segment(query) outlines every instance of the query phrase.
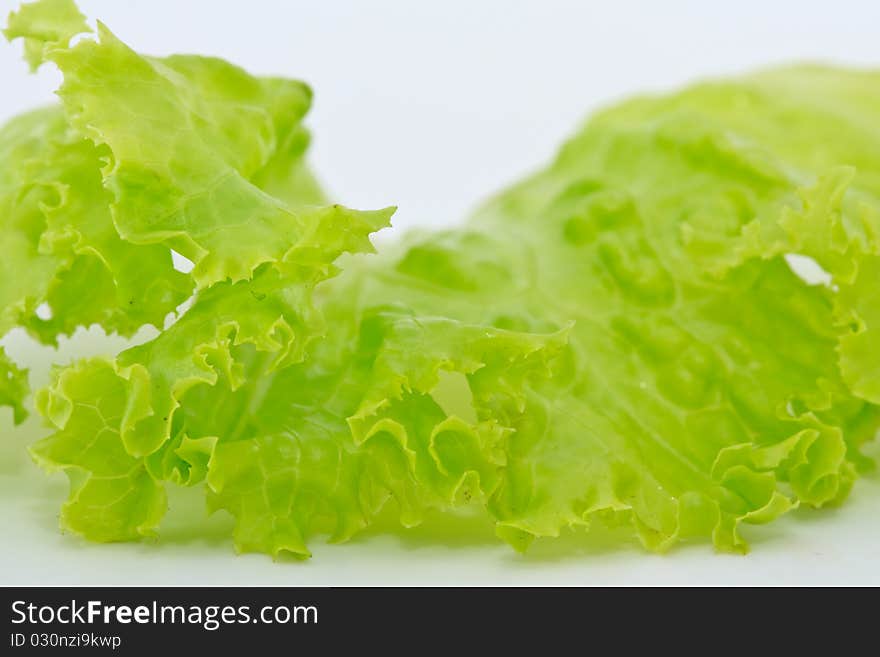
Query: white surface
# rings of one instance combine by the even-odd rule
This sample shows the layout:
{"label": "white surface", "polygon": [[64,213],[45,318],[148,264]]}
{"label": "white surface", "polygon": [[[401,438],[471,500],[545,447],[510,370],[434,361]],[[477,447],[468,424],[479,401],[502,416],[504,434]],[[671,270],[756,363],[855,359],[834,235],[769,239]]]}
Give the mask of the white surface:
{"label": "white surface", "polygon": [[[315,133],[312,161],[329,188],[347,205],[366,208],[398,204],[397,227],[458,222],[479,199],[543,163],[590,109],[630,93],[669,88],[699,78],[799,59],[880,65],[880,4],[873,2],[577,2],[447,1],[433,4],[410,2],[314,2],[134,0],[81,0],[89,17],[98,17],[135,49],[158,54],[182,51],[221,55],[257,73],[283,74],[308,80],[317,92],[310,123]],[[197,497],[175,500],[163,540],[155,544],[91,545],[57,532],[57,509],[66,487],[63,477],[44,478],[28,461],[22,448],[42,432],[35,420],[11,432],[8,412],[0,409],[0,584],[533,584],[774,583],[880,584],[880,480],[875,476],[859,482],[849,503],[839,510],[796,513],[769,526],[746,528],[754,550],[746,557],[716,555],[705,545],[684,547],[660,558],[605,537],[574,537],[537,544],[526,558],[515,554],[485,531],[463,529],[467,545],[435,541],[422,528],[392,535],[373,533],[342,546],[313,545],[315,556],[309,563],[275,563],[261,555],[234,556],[225,519],[217,516],[196,529],[174,515],[174,509],[196,503]],[[0,45],[0,120],[50,99],[58,75],[48,70],[29,78],[13,47]],[[108,349],[107,342],[86,337],[56,356],[10,337],[12,354],[34,366],[34,384],[43,382],[48,361]],[[15,4],[2,0],[3,13]]]}

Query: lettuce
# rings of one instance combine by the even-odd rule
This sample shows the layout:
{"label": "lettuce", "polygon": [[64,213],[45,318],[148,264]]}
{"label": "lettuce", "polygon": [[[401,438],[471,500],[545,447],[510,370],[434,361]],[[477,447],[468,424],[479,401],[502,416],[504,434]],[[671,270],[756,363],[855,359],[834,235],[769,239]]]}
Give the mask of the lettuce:
{"label": "lettuce", "polygon": [[[7,172],[15,201],[7,233],[34,252],[18,266],[35,272],[33,290],[8,302],[12,319],[45,339],[91,320],[120,332],[163,316],[192,291],[193,304],[154,339],[111,358],[86,359],[57,371],[35,402],[53,431],[30,450],[40,466],[68,473],[72,490],[60,514],[62,526],[97,541],[132,540],[158,532],[169,486],[203,486],[209,508],[232,514],[236,549],[308,557],[308,539],[318,533],[343,542],[390,509],[405,527],[419,524],[427,512],[472,508],[517,550],[536,539],[599,523],[629,529],[648,549],[663,550],[685,539],[709,540],[720,550],[745,551],[742,525],[766,523],[797,507],[839,504],[871,463],[861,450],[880,428],[880,144],[872,121],[880,96],[878,74],[810,66],[781,69],[734,80],[704,83],[669,96],[636,99],[598,113],[564,146],[550,166],[490,200],[461,229],[407,234],[375,255],[367,236],[387,224],[391,210],[357,212],[337,206],[313,207],[322,197],[301,162],[306,140],[299,124],[309,97],[298,83],[258,80],[220,61],[192,57],[150,58],[136,55],[99,24],[98,38],[67,47],[65,25],[49,25],[27,4],[10,24],[9,35],[25,37],[30,59],[55,61],[65,75],[61,109],[24,117],[6,129],[4,145],[29,164]],[[811,258],[830,275],[831,284],[808,284],[789,265],[791,253]],[[100,264],[107,292],[84,305],[80,287]],[[28,318],[36,301],[54,299],[51,322]],[[169,248],[194,261],[192,274],[173,273]],[[89,258],[81,275],[69,275],[78,257]],[[135,298],[126,286],[148,286]]]}
{"label": "lettuce", "polygon": [[[273,78],[258,79],[221,60],[197,56],[143,57],[130,50],[99,23],[97,40],[85,39],[68,48],[71,37],[90,31],[71,0],[46,0],[25,5],[10,16],[5,35],[25,40],[26,57],[33,67],[50,60],[65,74],[60,106],[47,107],[13,119],[0,132],[0,251],[0,337],[14,326],[22,326],[47,345],[83,326],[95,324],[128,337],[145,323],[161,328],[169,315],[195,292],[216,282],[249,278],[258,267],[280,260],[326,221],[325,199],[303,160],[309,134],[300,123],[310,104],[311,92],[303,83]],[[172,249],[192,261],[195,268],[188,275],[173,267]],[[8,386],[18,405],[23,392],[10,373]],[[344,215],[350,211],[337,207],[329,212]]]}

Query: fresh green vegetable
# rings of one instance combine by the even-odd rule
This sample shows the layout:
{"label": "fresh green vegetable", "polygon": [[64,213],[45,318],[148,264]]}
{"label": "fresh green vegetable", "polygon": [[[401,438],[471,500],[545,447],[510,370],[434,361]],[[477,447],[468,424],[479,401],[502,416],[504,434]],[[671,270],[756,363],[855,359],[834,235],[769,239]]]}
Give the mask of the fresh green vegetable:
{"label": "fresh green vegetable", "polygon": [[[10,35],[27,37],[27,53],[57,62],[65,76],[62,110],[30,115],[7,127],[2,144],[15,143],[29,165],[3,174],[47,194],[58,179],[68,192],[21,215],[78,238],[37,240],[82,247],[87,257],[128,249],[125,256],[99,258],[109,291],[92,308],[65,308],[86,273],[50,294],[75,258],[32,259],[18,264],[49,280],[26,296],[14,321],[48,337],[95,318],[118,331],[160,319],[194,289],[192,307],[153,340],[110,359],[87,359],[57,372],[36,403],[55,431],[31,449],[40,465],[69,473],[72,493],[62,509],[62,525],[95,540],[128,540],[155,533],[165,511],[167,485],[204,486],[210,507],[233,514],[237,549],[308,556],[307,539],[318,532],[343,541],[371,523],[390,504],[406,527],[419,523],[429,509],[479,508],[500,537],[522,550],[534,539],[598,522],[631,528],[647,548],[661,550],[684,538],[710,539],[721,550],[745,550],[741,524],[765,523],[802,504],[817,507],[842,501],[869,460],[859,451],[880,427],[880,139],[873,122],[880,104],[880,74],[803,66],[699,85],[668,97],[637,99],[599,113],[563,148],[551,166],[491,200],[461,229],[407,235],[378,255],[340,255],[371,250],[367,235],[386,224],[389,213],[301,208],[318,194],[301,164],[306,96],[298,84],[257,80],[216,59],[138,57],[100,26],[98,39],[66,47],[64,28],[26,20],[24,10],[10,25]],[[807,284],[785,262],[789,253],[811,257],[831,275],[831,284]],[[4,213],[7,232],[28,245],[41,231]],[[54,318],[48,327],[26,316],[38,299],[49,299]],[[196,263],[190,277],[172,271],[169,247]],[[71,168],[61,153],[42,151],[46,144],[92,158]],[[135,296],[112,285],[151,285]],[[27,145],[31,133],[65,135]]]}
{"label": "fresh green vegetable", "polygon": [[[192,295],[218,281],[249,279],[258,267],[282,260],[289,250],[303,247],[302,240],[333,218],[358,214],[343,208],[321,209],[324,198],[303,160],[309,136],[300,123],[311,102],[311,92],[303,83],[273,78],[258,79],[219,59],[192,56],[142,57],[123,45],[99,22],[98,41],[87,39],[68,49],[70,38],[89,29],[71,0],[41,0],[10,15],[6,36],[25,39],[27,60],[35,67],[45,60],[57,64],[66,77],[59,94],[63,105],[37,110],[10,121],[0,133],[0,336],[19,324],[48,345],[79,327],[95,324],[127,336],[146,323],[161,328],[167,316]],[[174,269],[171,248],[196,264],[189,275]],[[23,386],[10,382],[14,403],[20,404]],[[37,313],[43,303],[50,313]]]}

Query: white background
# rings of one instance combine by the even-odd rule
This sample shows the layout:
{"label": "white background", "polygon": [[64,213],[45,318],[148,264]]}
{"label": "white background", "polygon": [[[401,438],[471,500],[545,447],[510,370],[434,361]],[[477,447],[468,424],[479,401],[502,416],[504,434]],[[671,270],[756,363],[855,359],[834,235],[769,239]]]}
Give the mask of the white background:
{"label": "white background", "polygon": [[[81,0],[81,7],[90,18],[99,17],[131,47],[149,53],[194,52],[222,56],[260,74],[280,74],[307,80],[317,92],[309,123],[315,135],[311,159],[324,183],[339,201],[362,209],[398,204],[395,226],[446,225],[461,220],[480,199],[541,165],[591,109],[634,92],[670,89],[696,79],[804,59],[866,66],[880,65],[880,2],[571,2],[549,1],[339,2],[127,0]],[[164,538],[156,544],[91,545],[57,531],[57,508],[67,486],[62,476],[43,478],[28,461],[22,447],[43,432],[35,420],[13,431],[6,410],[0,410],[0,583],[424,584],[795,583],[880,583],[880,480],[876,475],[859,482],[849,503],[839,510],[798,512],[770,526],[748,529],[754,552],[745,557],[715,555],[707,545],[683,547],[661,558],[607,537],[571,537],[539,544],[524,558],[471,525],[440,531],[451,538],[438,542],[427,529],[371,534],[339,547],[314,543],[315,558],[306,563],[275,563],[261,555],[234,556],[228,534],[229,520],[218,516],[195,528],[175,517],[175,509],[199,503],[197,495],[174,500]],[[0,44],[0,120],[50,99],[59,77],[50,69],[29,77],[15,47]],[[33,367],[33,384],[45,382],[48,362],[119,347],[121,343],[83,334],[56,354],[36,350],[17,334],[6,339],[13,355]],[[3,14],[15,4],[2,0]]]}

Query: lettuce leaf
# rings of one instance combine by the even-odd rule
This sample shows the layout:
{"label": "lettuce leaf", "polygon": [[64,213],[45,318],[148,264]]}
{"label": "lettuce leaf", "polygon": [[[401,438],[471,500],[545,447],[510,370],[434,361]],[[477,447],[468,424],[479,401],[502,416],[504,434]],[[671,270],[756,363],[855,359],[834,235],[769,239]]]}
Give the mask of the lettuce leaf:
{"label": "lettuce leaf", "polygon": [[[9,39],[24,38],[27,59],[35,66],[46,60],[57,64],[64,75],[61,106],[46,107],[17,117],[0,129],[0,311],[0,337],[14,326],[22,326],[47,345],[83,326],[99,324],[106,330],[129,336],[146,323],[162,329],[167,317],[195,292],[217,282],[247,278],[262,264],[281,261],[325,221],[324,196],[303,160],[309,137],[301,121],[311,102],[311,92],[303,83],[275,78],[257,78],[219,59],[198,56],[144,57],[132,52],[99,23],[98,41],[87,38],[69,47],[72,37],[90,31],[72,0],[41,0],[11,14],[5,34]],[[196,263],[188,274],[174,268],[172,249]]]}
{"label": "lettuce leaf", "polygon": [[[844,152],[822,161],[807,150],[796,157],[759,138],[765,128],[735,131],[727,118],[699,94],[691,107],[650,107],[635,117],[630,105],[601,114],[565,147],[550,168],[495,198],[462,229],[406,238],[377,257],[345,260],[342,275],[316,287],[327,329],[296,362],[284,363],[285,346],[222,343],[188,335],[183,322],[169,328],[154,343],[120,355],[120,365],[136,361],[160,376],[159,344],[179,338],[176,354],[197,354],[214,372],[175,396],[177,406],[150,436],[145,468],[158,481],[207,484],[209,505],[235,515],[238,549],[307,555],[307,537],[321,531],[340,541],[367,525],[390,499],[405,526],[419,522],[426,511],[479,503],[500,536],[521,550],[536,538],[597,522],[628,526],[650,549],[663,549],[684,538],[708,537],[721,549],[745,550],[741,523],[765,523],[799,505],[821,506],[843,500],[866,461],[859,450],[880,424],[867,357],[876,351],[871,313],[878,202],[869,186],[856,186]],[[787,253],[808,254],[830,269],[834,286],[807,285],[786,264]],[[72,394],[57,382],[41,407],[67,407]],[[853,85],[864,84],[858,73],[817,77],[812,94],[825,98],[822,82],[853,75]],[[725,107],[758,79],[726,84]],[[776,95],[768,90],[763,106],[749,109],[762,117],[776,115]],[[825,115],[799,98],[796,107],[816,123]],[[115,428],[128,455],[147,452],[126,442],[126,430]],[[38,446],[39,451],[71,437],[62,431]],[[862,336],[861,355],[848,356],[854,336]]]}
{"label": "lettuce leaf", "polygon": [[71,0],[41,0],[43,1],[22,4],[19,11],[10,13],[4,34],[9,41],[21,37],[24,43],[24,57],[33,72],[44,62],[47,49],[66,46],[74,36],[89,31],[85,17]]}
{"label": "lettuce leaf", "polygon": [[[549,167],[493,198],[460,229],[406,235],[374,255],[367,235],[387,224],[390,212],[304,207],[316,189],[301,167],[303,88],[280,81],[258,81],[215,59],[139,57],[99,25],[98,38],[69,48],[42,28],[16,28],[65,72],[62,121],[101,162],[97,184],[83,185],[85,202],[106,206],[117,235],[146,268],[152,247],[172,248],[196,263],[188,282],[197,293],[192,307],[153,340],[108,359],[88,359],[57,371],[36,402],[54,431],[31,449],[41,466],[68,472],[72,489],[61,515],[62,526],[99,541],[136,539],[159,531],[169,486],[202,486],[210,509],[231,513],[237,550],[304,556],[315,533],[341,542],[371,524],[386,507],[406,526],[418,524],[429,510],[451,513],[470,506],[517,550],[537,539],[600,523],[627,528],[650,550],[664,550],[682,540],[700,539],[732,552],[748,549],[741,526],[768,522],[793,509],[840,503],[870,462],[861,449],[880,428],[880,157],[873,120],[880,97],[877,73],[800,66],[699,85],[668,96],[635,99],[596,114],[561,150]],[[49,193],[59,155],[8,173],[11,190],[43,180],[34,190]],[[790,267],[792,253],[814,259],[830,275],[830,284],[809,284]],[[53,225],[38,195],[20,214]],[[55,272],[56,265],[35,248],[23,266]],[[11,132],[16,153],[44,147]],[[9,308],[31,308],[38,291]]]}

